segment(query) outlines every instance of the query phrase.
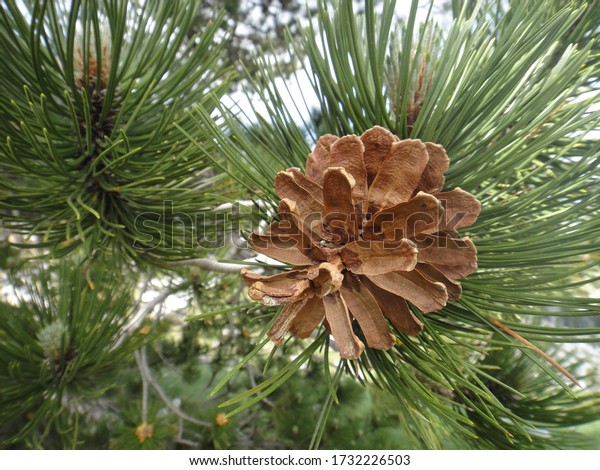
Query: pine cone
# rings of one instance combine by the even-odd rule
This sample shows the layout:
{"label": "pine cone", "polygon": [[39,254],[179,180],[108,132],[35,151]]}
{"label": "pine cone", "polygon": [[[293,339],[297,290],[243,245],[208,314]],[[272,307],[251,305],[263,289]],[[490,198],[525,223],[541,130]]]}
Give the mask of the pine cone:
{"label": "pine cone", "polygon": [[461,296],[461,286],[456,280],[474,272],[477,267],[476,249],[470,238],[459,238],[455,230],[471,225],[479,214],[480,204],[474,196],[458,188],[440,193],[449,161],[443,146],[409,139],[401,140],[383,128],[375,126],[359,137],[323,135],[308,158],[305,176],[297,167],[280,172],[275,177],[275,190],[281,199],[278,209],[280,220],[270,224],[266,234],[253,233],[249,241],[256,251],[293,266],[291,271],[270,276],[262,276],[248,270],[241,271],[251,298],[265,305],[285,305],[267,335],[279,345],[288,331],[297,338],[307,338],[322,321],[336,340],[342,358],[357,359],[365,347],[353,331],[353,318],[357,321],[369,347],[388,350],[395,342],[384,319],[389,320],[396,330],[411,335],[418,335],[424,327],[410,310],[407,300],[423,312],[435,311]]}

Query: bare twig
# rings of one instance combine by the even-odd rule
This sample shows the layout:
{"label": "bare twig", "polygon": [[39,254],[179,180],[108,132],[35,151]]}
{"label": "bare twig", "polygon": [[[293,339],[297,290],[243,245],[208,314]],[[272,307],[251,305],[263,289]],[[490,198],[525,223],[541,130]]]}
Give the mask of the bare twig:
{"label": "bare twig", "polygon": [[175,405],[171,399],[167,395],[160,385],[153,376],[147,362],[146,348],[142,346],[135,354],[136,360],[142,376],[155,390],[161,399],[170,410],[182,419],[202,427],[213,427],[210,422],[199,420],[185,413]]}
{"label": "bare twig", "polygon": [[145,293],[148,289],[152,280],[152,276],[148,275],[147,275],[142,283],[139,291],[139,295],[138,295],[133,307],[135,311],[139,309],[139,307],[143,304],[142,299]]}
{"label": "bare twig", "polygon": [[[148,381],[145,374],[141,373],[142,383],[142,421],[147,423],[148,417]],[[138,352],[136,350],[136,360],[138,363],[138,368],[140,363],[137,356]]]}
{"label": "bare twig", "polygon": [[159,295],[150,302],[145,305],[144,308],[137,311],[132,318],[124,328],[122,334],[112,347],[111,350],[117,349],[139,326],[143,321],[156,307],[164,302],[166,298],[173,293],[173,289],[168,289]]}
{"label": "bare twig", "polygon": [[189,259],[173,261],[164,264],[168,266],[172,267],[177,266],[185,266],[198,267],[210,271],[226,273],[239,273],[241,269],[246,268],[246,265],[238,264],[222,263],[217,260],[209,258],[196,258],[194,259]]}
{"label": "bare twig", "polygon": [[[257,385],[255,378],[254,371],[255,373],[255,369],[252,365],[247,364],[245,368],[248,374],[249,380],[252,387],[254,389]],[[276,406],[274,402],[269,399],[265,397],[260,401],[262,401],[269,406],[273,408],[277,407]]]}
{"label": "bare twig", "polygon": [[183,438],[178,438],[174,440],[177,443],[188,446],[194,448],[198,448],[200,445],[200,443],[198,442]]}

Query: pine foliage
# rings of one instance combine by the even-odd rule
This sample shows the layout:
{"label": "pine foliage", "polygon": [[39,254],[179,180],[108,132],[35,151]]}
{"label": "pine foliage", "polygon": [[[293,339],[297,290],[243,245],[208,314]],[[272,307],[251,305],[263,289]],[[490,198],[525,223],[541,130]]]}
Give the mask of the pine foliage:
{"label": "pine foliage", "polygon": [[82,245],[90,256],[105,252],[153,262],[158,257],[169,259],[192,255],[198,246],[196,239],[203,235],[203,216],[218,201],[218,177],[211,172],[203,154],[183,138],[176,126],[190,130],[193,122],[184,111],[197,104],[210,111],[214,99],[222,95],[228,83],[222,58],[223,44],[214,38],[222,18],[216,17],[192,37],[188,37],[198,4],[194,2],[130,2],[126,1],[74,2],[68,6],[60,2],[25,2],[26,11],[10,0],[2,6],[2,79],[0,83],[0,129],[3,139],[0,149],[0,209],[5,230],[24,236],[23,246],[49,249],[58,258]]}
{"label": "pine foliage", "polygon": [[[597,396],[576,391],[529,341],[540,345],[570,342],[597,342],[600,336],[598,328],[559,328],[550,321],[553,317],[598,315],[599,300],[581,293],[580,288],[597,280],[598,250],[598,211],[597,172],[600,148],[589,132],[598,129],[600,113],[592,107],[598,100],[597,30],[593,10],[579,2],[533,4],[513,1],[506,10],[480,1],[472,10],[467,3],[444,35],[431,19],[419,27],[416,23],[418,2],[413,0],[407,22],[394,22],[394,2],[385,2],[379,15],[369,1],[364,15],[356,15],[350,2],[320,3],[315,20],[290,47],[290,54],[306,51],[307,58],[297,71],[296,78],[307,73],[318,103],[314,112],[299,96],[287,97],[285,88],[276,86],[277,69],[259,54],[256,58],[260,71],[252,83],[262,102],[255,109],[260,126],[248,128],[245,117],[238,109],[221,107],[221,119],[214,120],[199,108],[195,110],[198,127],[210,130],[233,177],[259,191],[265,203],[277,204],[272,182],[276,172],[289,167],[301,167],[320,134],[360,134],[376,124],[387,128],[402,138],[411,137],[442,144],[451,158],[445,188],[462,188],[476,195],[483,205],[478,222],[464,231],[478,246],[479,270],[464,280],[462,298],[432,315],[413,311],[426,326],[423,334],[410,338],[397,331],[398,345],[389,351],[370,350],[356,363],[342,361],[331,378],[330,393],[312,446],[318,445],[342,370],[364,383],[371,382],[396,396],[408,426],[425,447],[441,447],[440,436],[428,431],[433,421],[461,432],[474,447],[513,448],[557,446],[565,434],[558,431],[551,404],[537,415],[527,412],[513,396],[536,401],[557,382],[568,398],[560,407],[568,415],[584,408],[589,417],[598,412]],[[289,365],[255,388],[223,405],[236,405],[231,414],[244,410],[282,384],[321,347],[328,347],[327,334],[323,331]],[[539,373],[521,377],[517,384],[510,381],[503,366],[514,354],[539,368]],[[298,123],[288,104],[291,99],[306,120]],[[488,363],[490,356],[505,358],[498,363]],[[547,433],[535,433],[534,428],[543,427]]]}
{"label": "pine foliage", "polygon": [[[2,393],[0,400],[0,421],[13,442],[27,437],[33,446],[39,446],[50,436],[62,436],[69,447],[77,445],[77,428],[79,416],[89,400],[97,398],[114,385],[114,373],[123,363],[131,360],[133,352],[145,342],[146,337],[136,329],[126,332],[125,328],[131,319],[131,286],[127,286],[118,275],[105,268],[95,273],[96,282],[103,286],[102,290],[90,288],[85,278],[77,268],[67,263],[62,263],[55,269],[29,271],[27,282],[21,283],[18,278],[12,280],[20,299],[19,308],[4,303],[0,304],[0,386]],[[59,441],[54,445],[66,445]]]}

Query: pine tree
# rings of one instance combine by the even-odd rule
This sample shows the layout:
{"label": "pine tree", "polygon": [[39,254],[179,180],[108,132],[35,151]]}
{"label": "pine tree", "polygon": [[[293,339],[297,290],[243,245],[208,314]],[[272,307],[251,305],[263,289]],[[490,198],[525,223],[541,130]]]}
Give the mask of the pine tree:
{"label": "pine tree", "polygon": [[[600,340],[596,288],[598,275],[598,124],[598,7],[574,0],[450,2],[453,22],[447,31],[435,23],[430,2],[367,2],[359,12],[350,1],[319,2],[310,19],[290,30],[281,55],[282,41],[241,64],[230,62],[235,40],[227,35],[240,10],[234,1],[209,19],[200,2],[123,1],[7,2],[0,8],[0,237],[0,288],[0,440],[2,447],[69,448],[577,448],[598,446],[578,431],[599,416],[597,348],[580,346]],[[336,208],[359,192],[362,182],[346,157],[325,165],[314,159],[336,140],[366,147],[360,159],[387,139],[390,147],[440,165],[423,180],[422,169],[406,197],[411,204],[428,202],[433,233],[478,250],[454,265],[445,257],[417,258],[428,250],[404,232],[403,251],[377,259],[347,239],[338,266],[305,251],[262,249],[260,242],[295,221],[295,206],[319,196]],[[361,210],[399,203],[387,192],[410,168],[395,173],[388,164],[380,177],[366,173]],[[405,271],[427,295],[390,303],[378,276]],[[357,321],[322,322],[319,288],[324,298],[337,289]],[[389,306],[384,323],[353,305],[352,282],[366,286],[375,301]],[[469,222],[446,228],[438,217],[453,210],[450,193],[470,203]],[[230,106],[226,95],[243,84],[252,110]],[[374,239],[385,230],[366,217],[359,229]],[[428,13],[425,23],[417,24],[418,7]],[[381,189],[375,198],[363,196],[372,186]],[[295,83],[304,93],[289,95]],[[406,7],[405,21],[394,13]]]}

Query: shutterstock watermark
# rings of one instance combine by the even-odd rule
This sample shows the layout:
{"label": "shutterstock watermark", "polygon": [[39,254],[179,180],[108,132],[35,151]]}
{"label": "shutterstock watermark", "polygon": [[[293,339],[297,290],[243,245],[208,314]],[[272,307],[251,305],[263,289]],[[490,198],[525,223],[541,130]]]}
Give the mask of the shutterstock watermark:
{"label": "shutterstock watermark", "polygon": [[450,245],[460,248],[460,239],[454,230],[468,213],[454,213],[449,221],[444,210],[437,213],[430,210],[413,212],[405,216],[399,216],[393,211],[382,210],[373,215],[356,211],[351,213],[339,212],[288,212],[282,211],[269,217],[258,204],[238,203],[224,205],[217,210],[191,214],[178,210],[172,201],[164,201],[161,212],[146,211],[136,216],[134,228],[138,235],[132,244],[136,249],[149,250],[156,248],[215,249],[232,245],[241,249],[250,248],[247,238],[251,235],[252,245],[258,248],[269,248],[306,250],[316,246],[327,249],[335,249],[353,241],[363,248],[369,248],[374,242],[379,247],[394,249],[407,238],[421,248],[434,246],[443,248]]}

